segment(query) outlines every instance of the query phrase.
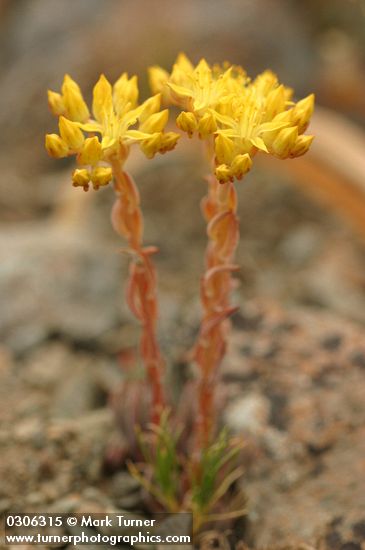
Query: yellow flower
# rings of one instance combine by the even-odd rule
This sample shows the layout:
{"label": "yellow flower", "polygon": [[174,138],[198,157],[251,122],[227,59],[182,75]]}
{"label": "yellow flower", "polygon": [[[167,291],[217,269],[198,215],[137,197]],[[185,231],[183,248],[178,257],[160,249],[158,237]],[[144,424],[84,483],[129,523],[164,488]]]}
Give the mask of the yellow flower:
{"label": "yellow flower", "polygon": [[277,77],[272,71],[266,70],[251,81],[241,67],[232,66],[227,63],[210,67],[203,58],[195,67],[184,54],[180,54],[177,59],[170,74],[157,67],[150,68],[150,83],[155,92],[169,93],[168,101],[184,110],[177,116],[176,125],[191,137],[196,130],[201,139],[211,139],[214,144],[216,169],[215,174],[220,182],[242,178],[251,168],[252,158],[258,151],[271,154],[282,159],[295,157],[304,154],[311,144],[313,137],[300,135],[307,129],[314,106],[314,98],[313,94],[295,104],[292,100],[293,90],[279,83]]}
{"label": "yellow flower", "polygon": [[112,172],[109,166],[100,163],[112,164],[116,160],[123,164],[127,158],[130,147],[137,142],[148,158],[152,158],[156,153],[163,153],[174,148],[180,135],[174,132],[164,132],[168,119],[168,109],[160,111],[161,94],[157,94],[138,105],[138,85],[136,76],[128,77],[127,73],[123,73],[113,86],[102,74],[93,89],[92,118],[78,85],[69,75],[65,76],[61,93],[48,91],[48,102],[53,113],[59,117],[59,127],[60,135],[52,134],[46,136],[46,148],[50,155],[58,158],[76,154],[78,165],[87,167],[75,170],[72,179],[74,185],[83,187],[87,191],[90,180],[95,190],[112,180]]}
{"label": "yellow flower", "polygon": [[150,70],[150,84],[154,93],[161,92],[166,94],[166,90],[170,92],[168,95],[170,102],[177,105],[183,109],[192,112],[199,118],[205,115],[207,109],[212,108],[219,109],[221,101],[226,99],[235,90],[235,79],[244,79],[243,71],[239,75],[233,67],[229,67],[225,70],[221,72],[217,67],[211,68],[204,58],[200,61],[195,68],[191,62],[184,54],[179,54],[170,75],[158,67],[152,67]]}

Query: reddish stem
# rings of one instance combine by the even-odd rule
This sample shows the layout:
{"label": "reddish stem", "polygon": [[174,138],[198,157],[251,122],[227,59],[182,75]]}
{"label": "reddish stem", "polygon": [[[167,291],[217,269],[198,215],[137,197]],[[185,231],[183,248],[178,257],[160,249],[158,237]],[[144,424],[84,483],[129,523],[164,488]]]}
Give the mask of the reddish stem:
{"label": "reddish stem", "polygon": [[142,325],[142,331],[140,345],[140,353],[146,369],[147,376],[151,386],[152,398],[152,410],[151,419],[153,423],[159,424],[160,416],[164,406],[164,398],[162,380],[164,364],[156,336],[158,315],[157,294],[157,282],[156,271],[151,257],[158,249],[154,247],[143,247],[143,218],[140,206],[139,192],[131,176],[123,171],[122,167],[118,161],[113,162],[114,185],[116,196],[116,200],[112,210],[112,223],[116,232],[125,238],[128,242],[132,259],[129,270],[129,279],[126,292],[126,297],[129,308]]}
{"label": "reddish stem", "polygon": [[205,272],[201,279],[201,299],[203,314],[199,333],[194,350],[194,356],[199,368],[198,397],[198,411],[196,429],[196,450],[200,451],[209,444],[213,432],[215,421],[215,390],[218,380],[219,368],[226,351],[227,332],[230,326],[229,316],[237,309],[230,307],[230,295],[233,283],[231,273],[237,269],[232,261],[239,238],[239,225],[236,213],[237,200],[234,185],[230,182],[220,184],[213,176],[208,179],[208,193],[202,202],[202,211],[207,223],[208,242],[205,257]]}

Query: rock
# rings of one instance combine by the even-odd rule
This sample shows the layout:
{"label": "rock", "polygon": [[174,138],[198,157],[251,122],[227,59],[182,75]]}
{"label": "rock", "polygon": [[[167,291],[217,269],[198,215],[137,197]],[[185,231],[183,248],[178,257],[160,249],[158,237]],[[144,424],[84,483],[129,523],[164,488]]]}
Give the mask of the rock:
{"label": "rock", "polygon": [[7,512],[10,508],[11,507],[11,503],[10,499],[5,498],[1,498],[3,499],[0,499],[0,515],[2,515]]}
{"label": "rock", "polygon": [[267,398],[259,394],[249,394],[235,401],[231,404],[228,407],[225,414],[227,424],[234,432],[239,433],[245,432],[255,434],[260,433],[267,425],[270,414],[270,403]]}
{"label": "rock", "polygon": [[30,443],[34,446],[41,447],[45,440],[45,436],[44,427],[41,420],[37,417],[31,417],[23,420],[16,425],[14,431],[14,437],[17,442],[22,443]]}
{"label": "rock", "polygon": [[49,508],[49,512],[52,513],[68,514],[75,511],[80,504],[80,495],[72,495],[72,494],[58,500],[55,500]]}
{"label": "rock", "polygon": [[26,501],[28,506],[38,506],[44,502],[44,495],[40,491],[38,492],[33,492],[27,495],[26,497]]}
{"label": "rock", "polygon": [[[28,227],[2,231],[0,239],[0,301],[2,305],[2,312],[0,324],[0,336],[2,341],[16,353],[21,353],[45,339],[47,335],[55,333],[63,335],[72,341],[91,341],[121,322],[121,304],[123,300],[121,289],[121,274],[122,260],[112,247],[104,247],[97,243],[87,235],[80,236],[51,227],[47,228],[35,224]],[[115,298],[120,294],[120,302]]]}
{"label": "rock", "polygon": [[280,248],[281,254],[282,252],[285,261],[290,263],[298,268],[303,266],[307,261],[312,259],[313,255],[318,253],[323,245],[320,238],[319,239],[318,231],[315,227],[307,226],[299,226],[295,231],[290,232],[282,242]]}
{"label": "rock", "polygon": [[138,507],[141,503],[141,487],[138,481],[131,476],[128,472],[119,472],[114,475],[111,481],[111,492],[114,503],[120,508],[129,509]]}
{"label": "rock", "polygon": [[[162,537],[172,536],[176,535],[181,536],[190,536],[192,541],[192,525],[193,521],[192,514],[186,513],[179,513],[177,514],[168,515],[166,519],[158,520],[156,532]],[[164,547],[167,550],[173,550],[174,545],[159,545],[156,547],[160,550],[163,550]],[[186,549],[184,550],[192,549],[194,545],[182,544],[178,546]]]}
{"label": "rock", "polygon": [[73,369],[68,369],[68,373],[60,379],[58,390],[51,405],[50,412],[52,418],[77,418],[95,408],[95,403],[97,403],[99,393],[92,376],[91,362],[85,361],[74,361]]}
{"label": "rock", "polygon": [[[342,550],[346,548],[361,548],[360,536],[363,517],[365,488],[363,472],[365,405],[363,394],[365,374],[361,363],[351,361],[354,353],[365,353],[363,328],[323,312],[298,309],[285,313],[275,306],[266,304],[262,309],[262,321],[255,334],[246,330],[233,332],[230,344],[230,353],[237,373],[241,362],[243,371],[251,371],[251,376],[243,379],[236,378],[237,389],[245,394],[228,405],[226,421],[249,434],[246,447],[253,448],[256,454],[248,461],[242,487],[248,498],[251,535],[246,540],[252,548],[273,547],[280,542],[282,546],[295,550],[306,545],[317,550]],[[262,351],[271,343],[277,345],[277,354],[269,359],[263,357]],[[293,330],[276,331],[275,327],[288,326],[294,318],[296,323]],[[243,356],[241,349],[250,345],[250,355]],[[341,516],[341,528],[335,521]]]}

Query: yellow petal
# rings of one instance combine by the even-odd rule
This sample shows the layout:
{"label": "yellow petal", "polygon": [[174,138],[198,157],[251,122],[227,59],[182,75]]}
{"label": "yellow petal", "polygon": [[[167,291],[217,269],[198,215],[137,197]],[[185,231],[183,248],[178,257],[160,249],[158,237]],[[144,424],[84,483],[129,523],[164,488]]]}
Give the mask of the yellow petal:
{"label": "yellow petal", "polygon": [[96,136],[91,138],[87,138],[84,143],[83,147],[79,154],[77,159],[80,164],[85,165],[94,165],[98,163],[101,158],[102,154],[102,149],[101,144]]}
{"label": "yellow petal", "polygon": [[311,94],[305,98],[301,100],[290,110],[293,124],[297,125],[299,134],[301,134],[305,131],[309,124],[312,115],[314,110],[314,101],[315,97],[314,94]]}
{"label": "yellow petal", "polygon": [[212,113],[208,112],[203,115],[203,116],[200,120],[198,125],[198,129],[199,135],[204,140],[207,136],[212,135],[216,132],[217,128],[217,125],[215,117]]}
{"label": "yellow petal", "polygon": [[114,138],[110,136],[103,136],[101,143],[102,150],[108,149],[114,146],[117,142],[118,141]]}
{"label": "yellow petal", "polygon": [[136,75],[130,78],[132,79],[128,79],[128,73],[123,73],[119,79],[115,83],[113,87],[113,95],[114,105],[117,113],[121,113],[128,103],[130,104],[131,108],[133,108],[137,105],[139,92],[138,87],[138,83]]}
{"label": "yellow petal", "polygon": [[276,115],[284,110],[285,106],[286,97],[285,96],[285,90],[283,85],[280,85],[269,92],[266,100],[265,111],[265,120],[270,120]]}
{"label": "yellow petal", "polygon": [[268,150],[266,145],[262,138],[258,137],[253,137],[255,138],[251,138],[250,141],[257,149],[261,150],[267,153],[268,153]]}
{"label": "yellow petal", "polygon": [[196,67],[194,72],[195,72],[198,78],[198,82],[200,86],[204,87],[205,86],[209,86],[211,79],[212,72],[208,64],[204,58],[202,59],[201,59]]}
{"label": "yellow petal", "polygon": [[189,98],[193,97],[193,95],[192,91],[187,88],[183,87],[184,86],[177,85],[171,82],[167,82],[167,85],[170,89],[172,93],[173,97],[173,98],[178,100],[184,98]]}
{"label": "yellow petal", "polygon": [[64,115],[66,110],[65,104],[61,94],[48,90],[47,95],[48,93],[48,104],[50,109],[53,114],[57,116]]}
{"label": "yellow petal", "polygon": [[181,52],[178,55],[175,63],[179,68],[188,73],[192,72],[194,68],[192,64],[188,58],[185,53]]}
{"label": "yellow petal", "polygon": [[78,85],[70,76],[66,74],[63,83],[62,88],[63,100],[66,112],[68,117],[73,121],[81,122],[85,122],[90,116],[88,108],[84,100],[80,89]]}
{"label": "yellow petal", "polygon": [[140,106],[140,113],[138,118],[142,124],[150,115],[155,113],[159,111],[161,103],[161,94],[159,93],[144,101]]}
{"label": "yellow petal", "polygon": [[233,138],[239,138],[240,136],[240,135],[236,129],[232,129],[228,128],[228,129],[219,130],[218,128],[217,133],[216,131],[217,135],[222,135],[226,137]]}
{"label": "yellow petal", "polygon": [[71,150],[77,151],[83,146],[84,140],[84,136],[77,123],[71,121],[60,115],[59,122],[59,126],[60,134],[62,138],[67,144]]}
{"label": "yellow petal", "polygon": [[147,140],[153,136],[155,136],[155,134],[151,134],[137,130],[129,130],[125,132],[125,138],[136,142],[141,141],[148,139]]}
{"label": "yellow petal", "polygon": [[123,126],[129,128],[129,126],[133,126],[140,118],[143,113],[144,108],[142,104],[134,109],[133,109],[128,112],[125,113],[122,118],[123,124]]}
{"label": "yellow petal", "polygon": [[234,145],[233,141],[229,138],[219,133],[215,140],[215,152],[217,160],[219,164],[228,164],[228,165],[232,162],[234,150]]}
{"label": "yellow petal", "polygon": [[215,116],[218,121],[222,124],[229,127],[233,127],[236,125],[236,121],[231,117],[226,115],[224,115],[218,112],[215,112]]}
{"label": "yellow petal", "polygon": [[113,112],[112,87],[110,83],[103,74],[102,74],[94,87],[93,92],[93,101],[92,108],[94,116],[98,122],[102,122],[106,117],[110,116]]}
{"label": "yellow petal", "polygon": [[268,122],[261,124],[259,130],[260,134],[264,134],[263,133],[276,131],[283,128],[287,127],[290,123],[286,121],[282,121],[278,120],[276,121]]}
{"label": "yellow petal", "polygon": [[148,72],[149,78],[149,84],[151,89],[154,94],[162,92],[164,89],[168,80],[169,76],[168,72],[158,66],[154,66],[149,68]]}
{"label": "yellow petal", "polygon": [[98,133],[102,133],[103,130],[100,124],[96,122],[87,122],[89,123],[79,124],[78,123],[79,128],[87,132],[92,132],[92,133],[96,132]]}
{"label": "yellow petal", "polygon": [[169,114],[168,108],[162,111],[151,115],[145,122],[140,125],[139,129],[143,132],[154,133],[163,131],[167,123]]}

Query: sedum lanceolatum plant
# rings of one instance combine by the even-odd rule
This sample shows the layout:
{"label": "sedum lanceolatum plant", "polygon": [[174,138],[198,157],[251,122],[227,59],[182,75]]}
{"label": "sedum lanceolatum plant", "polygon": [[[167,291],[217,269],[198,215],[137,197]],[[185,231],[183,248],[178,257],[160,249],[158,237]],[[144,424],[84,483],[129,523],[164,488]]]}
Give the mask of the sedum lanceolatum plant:
{"label": "sedum lanceolatum plant", "polygon": [[[153,496],[157,504],[170,511],[193,510],[196,530],[208,520],[238,517],[244,513],[242,495],[236,490],[236,501],[230,496],[230,508],[224,500],[232,484],[243,474],[235,461],[241,446],[223,431],[219,436],[216,400],[220,366],[225,355],[231,315],[238,308],[231,306],[230,297],[234,282],[231,274],[239,268],[233,262],[239,238],[239,227],[235,181],[242,180],[252,166],[256,153],[270,154],[281,159],[293,158],[307,153],[314,136],[304,135],[314,108],[313,94],[297,102],[293,101],[291,89],[280,84],[274,72],[265,71],[252,81],[241,67],[227,64],[210,66],[203,58],[195,67],[184,54],[180,53],[170,73],[157,66],[150,68],[149,75],[153,96],[139,104],[137,78],[123,73],[113,87],[102,74],[94,88],[91,113],[76,82],[66,75],[60,93],[48,91],[49,108],[59,119],[59,134],[46,135],[46,149],[51,156],[58,158],[74,155],[78,166],[72,173],[72,183],[76,187],[99,189],[113,181],[116,199],[112,212],[113,228],[128,242],[131,261],[126,297],[130,309],[142,325],[140,351],[151,393],[148,430],[145,425],[137,429],[143,462],[139,464],[132,460],[129,464],[130,471]],[[143,246],[143,221],[138,190],[132,178],[124,169],[131,146],[138,146],[148,158],[173,149],[181,135],[165,130],[169,113],[167,108],[161,110],[161,103],[180,109],[176,121],[177,127],[190,137],[197,135],[205,144],[211,163],[207,194],[202,201],[201,208],[207,224],[208,241],[200,291],[202,310],[201,326],[191,355],[196,366],[195,398],[192,402],[193,422],[185,427],[178,417],[178,407],[173,408],[169,392],[164,389],[164,363],[157,339],[158,311],[155,268],[152,259],[157,247]]]}
{"label": "sedum lanceolatum plant", "polygon": [[232,272],[238,269],[234,263],[234,255],[239,239],[239,225],[237,213],[237,200],[234,181],[242,179],[252,166],[254,156],[259,152],[273,155],[281,159],[292,158],[303,155],[309,148],[314,136],[302,135],[308,125],[314,106],[313,94],[295,104],[292,100],[292,90],[279,83],[275,74],[267,70],[251,81],[241,67],[216,65],[211,68],[203,58],[195,67],[184,54],[180,54],[170,74],[158,66],[150,69],[151,90],[163,93],[166,101],[182,109],[176,120],[178,127],[190,137],[195,133],[206,142],[212,163],[212,173],[208,179],[208,192],[201,203],[202,211],[207,224],[208,243],[205,256],[205,271],[202,277],[200,290],[203,315],[199,335],[193,352],[199,375],[197,426],[197,445],[204,448],[211,439],[215,424],[214,390],[217,386],[218,369],[225,353],[229,323],[228,318],[236,310],[230,304],[230,295],[232,287]]}
{"label": "sedum lanceolatum plant", "polygon": [[136,75],[129,79],[124,72],[113,87],[103,74],[93,88],[92,115],[87,106],[77,83],[67,74],[64,78],[61,93],[48,91],[48,101],[52,113],[59,117],[59,134],[46,134],[46,149],[51,156],[58,158],[75,155],[78,166],[72,173],[72,185],[88,190],[91,183],[95,190],[107,185],[113,180],[116,199],[112,212],[112,221],[115,231],[127,240],[131,259],[130,270],[126,298],[131,311],[142,324],[140,350],[152,392],[152,403],[151,420],[158,423],[165,404],[163,392],[163,361],[156,335],[156,328],[158,313],[156,290],[156,273],[152,258],[157,248],[143,246],[143,220],[138,189],[132,178],[125,170],[125,164],[131,147],[137,144],[149,159],[157,153],[164,153],[174,148],[179,137],[177,133],[164,131],[168,118],[168,109],[160,110],[161,95],[157,94],[138,105],[139,92]]}

